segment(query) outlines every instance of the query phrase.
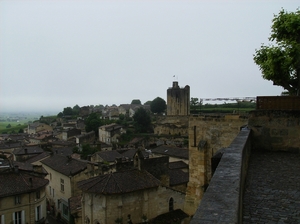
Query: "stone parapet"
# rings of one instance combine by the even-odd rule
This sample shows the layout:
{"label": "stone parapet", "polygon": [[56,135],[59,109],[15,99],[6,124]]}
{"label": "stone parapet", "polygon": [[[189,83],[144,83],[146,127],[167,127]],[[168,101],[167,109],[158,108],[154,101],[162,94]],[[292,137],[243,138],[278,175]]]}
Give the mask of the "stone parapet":
{"label": "stone parapet", "polygon": [[249,128],[253,129],[253,137],[254,141],[253,145],[254,149],[260,150],[277,151],[287,151],[300,152],[300,111],[294,110],[257,110],[255,111],[251,111],[248,123]]}
{"label": "stone parapet", "polygon": [[202,199],[200,205],[197,210],[190,223],[192,224],[201,223],[241,223],[242,217],[242,206],[243,192],[247,169],[251,151],[250,130],[242,130],[230,145],[224,152],[220,162]]}

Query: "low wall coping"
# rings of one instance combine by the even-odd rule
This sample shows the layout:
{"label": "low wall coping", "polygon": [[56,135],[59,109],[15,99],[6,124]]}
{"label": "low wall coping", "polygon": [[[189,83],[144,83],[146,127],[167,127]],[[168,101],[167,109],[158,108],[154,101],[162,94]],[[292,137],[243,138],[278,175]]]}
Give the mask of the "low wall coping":
{"label": "low wall coping", "polygon": [[250,135],[250,130],[241,130],[237,137],[233,141],[229,147],[225,149],[225,151],[215,172],[197,210],[190,223],[193,224],[199,223],[203,224],[214,223],[239,223],[240,215],[241,198],[245,176],[244,163],[248,164],[248,162],[242,159],[250,159],[244,155],[251,152],[246,153],[247,147],[247,141]]}

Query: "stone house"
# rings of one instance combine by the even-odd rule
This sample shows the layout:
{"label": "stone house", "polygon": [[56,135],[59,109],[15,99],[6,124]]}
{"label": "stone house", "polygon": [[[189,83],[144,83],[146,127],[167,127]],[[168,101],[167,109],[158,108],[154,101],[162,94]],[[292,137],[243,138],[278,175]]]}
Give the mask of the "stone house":
{"label": "stone house", "polygon": [[162,186],[161,182],[152,175],[146,171],[137,169],[133,169],[99,176],[78,182],[78,186],[82,191],[82,223],[103,223],[105,224],[114,223],[116,219],[123,220],[131,219],[132,223],[140,223],[147,220],[150,220],[162,214],[164,214],[177,209],[183,210],[184,198],[184,194],[166,187]]}
{"label": "stone house", "polygon": [[12,167],[13,163],[6,163],[1,159],[0,172],[0,219],[0,223],[12,223],[23,224],[27,223],[29,224],[44,223],[47,215],[46,210],[46,196],[45,189],[49,182],[48,180],[44,178],[46,174],[37,172],[33,169],[23,169],[18,166]]}
{"label": "stone house", "polygon": [[[184,218],[188,216],[182,211],[184,202],[185,192],[173,188],[170,184],[177,181],[168,175],[168,157],[148,158],[141,150],[137,150],[131,161],[118,160],[117,164],[117,172],[109,173],[78,182],[78,186],[82,191],[82,223],[114,223],[116,219],[128,220],[129,219],[134,223],[141,223],[145,221],[154,219],[161,215],[165,215],[176,210],[175,217],[182,221],[182,216],[176,216],[176,214],[184,214]],[[179,183],[180,176],[177,180]]]}
{"label": "stone house", "polygon": [[27,133],[28,134],[37,134],[39,132],[45,131],[52,132],[53,130],[53,128],[49,125],[43,123],[35,122],[34,123],[28,124]]}
{"label": "stone house", "polygon": [[103,142],[107,144],[110,144],[119,142],[119,138],[123,133],[127,133],[126,132],[121,125],[115,124],[117,123],[112,123],[112,124],[100,126],[99,129],[99,141]]}
{"label": "stone house", "polygon": [[87,161],[75,159],[67,156],[56,154],[40,162],[48,173],[47,178],[49,180],[49,185],[46,192],[52,210],[54,214],[60,216],[68,223],[72,217],[70,216],[68,199],[72,197],[80,194],[80,190],[77,187],[76,183],[81,180],[83,180],[95,175],[97,171],[97,167]]}
{"label": "stone house", "polygon": [[13,152],[16,161],[23,161],[27,160],[32,157],[36,156],[44,152],[44,151],[41,147],[37,146],[26,146],[28,147],[17,148],[19,149],[14,149]]}
{"label": "stone house", "polygon": [[94,143],[95,139],[95,133],[96,132],[92,131],[90,132],[76,136],[76,144],[79,148],[80,147],[84,144],[90,143]]}
{"label": "stone house", "polygon": [[81,130],[76,128],[71,128],[67,129],[64,129],[62,132],[62,140],[67,141],[69,138],[74,137],[81,134]]}

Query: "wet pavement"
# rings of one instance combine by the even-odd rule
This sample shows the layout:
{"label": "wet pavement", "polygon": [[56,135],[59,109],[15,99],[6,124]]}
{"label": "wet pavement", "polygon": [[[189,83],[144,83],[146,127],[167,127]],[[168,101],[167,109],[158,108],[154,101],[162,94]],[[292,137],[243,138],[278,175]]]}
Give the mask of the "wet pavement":
{"label": "wet pavement", "polygon": [[300,154],[296,154],[284,152],[253,152],[250,159],[248,173],[246,181],[244,198],[243,203],[243,224],[254,223],[300,223]]}

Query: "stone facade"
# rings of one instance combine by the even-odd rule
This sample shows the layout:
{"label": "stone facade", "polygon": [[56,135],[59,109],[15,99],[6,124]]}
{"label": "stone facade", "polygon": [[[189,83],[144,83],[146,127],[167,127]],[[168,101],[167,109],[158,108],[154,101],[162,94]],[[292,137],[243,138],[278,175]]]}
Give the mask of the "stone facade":
{"label": "stone facade", "polygon": [[283,150],[288,151],[300,152],[300,111],[294,110],[295,111],[289,110],[258,110],[250,112],[249,122],[249,126],[253,132],[253,149],[277,151]]}
{"label": "stone facade", "polygon": [[167,90],[167,115],[182,115],[184,116],[189,115],[190,111],[190,88],[187,84],[184,88],[179,88],[178,82],[174,81],[172,87]]}
{"label": "stone facade", "polygon": [[142,216],[146,215],[149,220],[161,214],[169,212],[169,202],[171,198],[174,200],[173,209],[183,209],[184,201],[184,194],[165,187],[159,186],[158,188],[146,189],[125,194],[110,195],[106,195],[87,193],[83,193],[82,203],[82,212],[83,218],[82,223],[87,223],[84,221],[89,221],[88,223],[101,223],[106,224],[115,223],[116,218],[122,218],[124,224],[127,220],[128,213],[131,215],[132,223],[142,223]]}
{"label": "stone facade", "polygon": [[[12,217],[15,219],[16,216],[21,218],[22,223],[35,224],[37,220],[45,221],[47,215],[46,212],[46,204],[45,187],[40,190],[40,196],[37,200],[37,192],[25,193],[1,198],[0,209],[0,213],[1,223],[12,223]],[[20,204],[15,204],[15,200],[16,196],[20,198]]]}
{"label": "stone facade", "polygon": [[184,211],[190,215],[194,214],[200,202],[204,192],[211,178],[211,158],[219,149],[228,147],[237,135],[242,127],[248,124],[248,119],[241,117],[238,115],[226,115],[224,116],[190,116],[189,121],[189,181],[186,194],[185,205]]}
{"label": "stone facade", "polygon": [[154,126],[154,134],[161,135],[173,135],[188,136],[188,125],[189,117],[187,116],[157,116],[156,119],[156,123],[152,126]]}

